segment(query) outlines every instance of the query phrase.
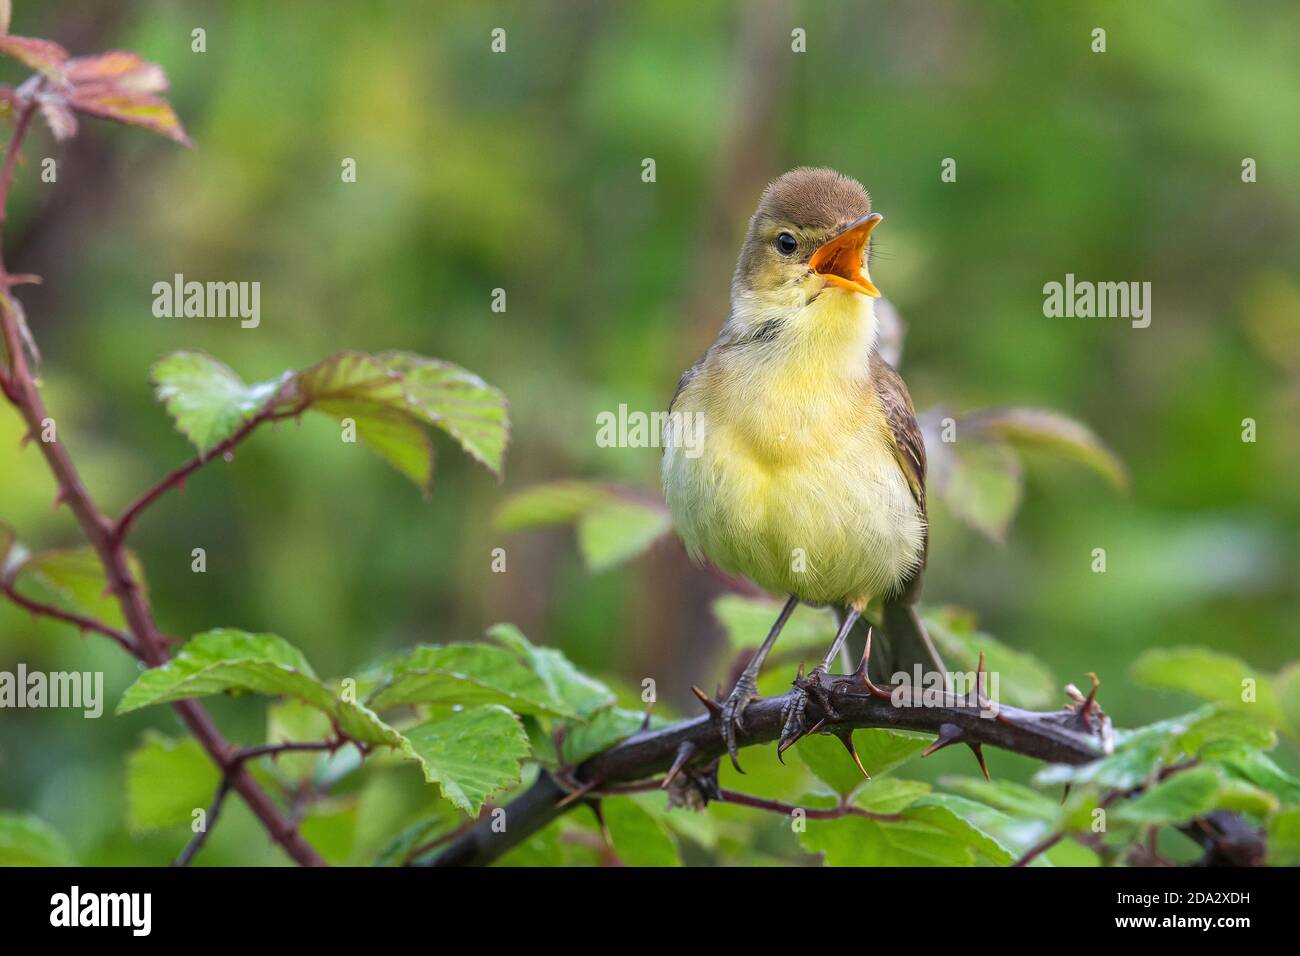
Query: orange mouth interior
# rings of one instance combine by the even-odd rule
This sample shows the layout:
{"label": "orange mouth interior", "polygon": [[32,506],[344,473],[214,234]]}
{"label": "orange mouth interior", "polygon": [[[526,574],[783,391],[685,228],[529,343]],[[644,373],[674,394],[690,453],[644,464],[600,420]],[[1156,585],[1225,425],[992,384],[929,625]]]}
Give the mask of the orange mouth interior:
{"label": "orange mouth interior", "polygon": [[881,292],[862,272],[863,251],[873,230],[883,218],[879,213],[872,213],[851,224],[829,241],[815,251],[809,261],[809,266],[813,272],[827,280],[829,284],[876,298],[881,297]]}

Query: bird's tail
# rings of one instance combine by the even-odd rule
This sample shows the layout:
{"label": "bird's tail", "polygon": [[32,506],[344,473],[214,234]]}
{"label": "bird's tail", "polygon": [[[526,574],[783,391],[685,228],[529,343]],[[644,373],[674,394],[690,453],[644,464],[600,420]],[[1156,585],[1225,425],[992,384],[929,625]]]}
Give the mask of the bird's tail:
{"label": "bird's tail", "polygon": [[884,603],[883,611],[883,634],[874,638],[868,671],[875,682],[893,683],[893,676],[900,672],[907,673],[909,681],[915,683],[919,665],[921,677],[935,670],[946,678],[948,671],[914,604],[905,600],[895,600]]}

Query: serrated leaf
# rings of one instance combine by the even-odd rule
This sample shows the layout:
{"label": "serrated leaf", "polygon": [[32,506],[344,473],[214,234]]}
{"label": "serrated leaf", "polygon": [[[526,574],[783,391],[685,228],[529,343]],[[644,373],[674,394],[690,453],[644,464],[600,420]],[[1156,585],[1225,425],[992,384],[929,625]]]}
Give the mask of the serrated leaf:
{"label": "serrated leaf", "polygon": [[420,764],[428,783],[439,783],[442,795],[460,809],[472,816],[477,814],[488,797],[501,788],[520,782],[520,761],[529,755],[527,736],[517,719],[504,707],[486,706],[463,711],[407,729],[404,753]]}
{"label": "serrated leaf", "polygon": [[503,393],[473,373],[451,363],[403,352],[392,352],[379,356],[382,362],[403,377],[410,409],[422,413],[427,421],[453,437],[470,456],[501,478],[509,434],[507,401]]}
{"label": "serrated leaf", "polygon": [[232,629],[216,629],[196,636],[183,647],[178,654],[164,665],[146,671],[125,691],[116,712],[122,714],[150,705],[215,694],[234,690],[298,698],[328,711],[333,710],[334,696],[318,679],[306,659],[298,649],[275,635],[250,633]]}
{"label": "serrated leaf", "polygon": [[313,410],[330,417],[341,423],[349,419],[355,426],[357,438],[382,459],[419,487],[426,496],[432,491],[435,455],[430,437],[422,426],[405,412],[378,403],[356,400],[320,400],[311,406]]}
{"label": "serrated leaf", "polygon": [[128,822],[133,833],[191,824],[195,808],[208,809],[220,779],[220,773],[199,743],[193,738],[173,739],[151,733],[146,735],[144,742],[130,753],[127,759],[127,780]]}
{"label": "serrated leaf", "polygon": [[681,865],[676,844],[663,824],[632,800],[620,797],[602,800],[602,812],[613,850],[625,865],[640,867],[673,867]]}
{"label": "serrated leaf", "polygon": [[1213,745],[1231,745],[1228,749],[1237,753],[1243,748],[1271,746],[1272,734],[1240,711],[1222,710],[1212,704],[1191,713],[1132,730],[1116,730],[1114,751],[1101,759],[1075,766],[1057,764],[1041,769],[1033,779],[1038,786],[1061,784],[1095,784],[1103,787],[1126,790],[1150,783],[1159,769],[1181,759],[1196,757]]}
{"label": "serrated leaf", "polygon": [[[722,626],[733,650],[756,649],[766,637],[782,608],[782,604],[769,599],[728,594],[715,599],[711,606],[713,614]],[[814,648],[822,650],[831,643],[836,633],[837,625],[833,614],[828,609],[814,608],[800,604],[795,609],[781,630],[780,643],[781,649]]]}
{"label": "serrated leaf", "polygon": [[971,689],[981,651],[985,656],[988,683],[982,692],[1000,702],[1033,709],[1050,706],[1055,698],[1057,684],[1050,670],[1034,656],[1012,648],[993,637],[976,629],[973,616],[951,608],[927,609],[922,613],[926,628],[949,667],[969,674]]}
{"label": "serrated leaf", "polygon": [[64,79],[63,66],[69,58],[68,52],[58,44],[49,40],[2,34],[0,38],[0,53],[17,60],[50,79],[61,83]]}
{"label": "serrated leaf", "polygon": [[151,378],[156,387],[157,398],[162,402],[178,428],[196,447],[201,454],[206,454],[234,434],[238,428],[270,400],[279,386],[278,381],[247,385],[226,365],[200,352],[182,351],[168,355],[152,367]]}
{"label": "serrated leaf", "polygon": [[1087,466],[1120,490],[1127,488],[1128,478],[1123,463],[1087,426],[1058,412],[1039,408],[1011,407],[984,411],[965,417],[959,425],[959,434],[974,432],[977,436],[1005,440],[1021,450],[1040,451]]}
{"label": "serrated leaf", "polygon": [[827,866],[967,866],[974,864],[974,855],[971,849],[954,841],[949,833],[926,822],[915,820],[884,822],[857,816],[847,816],[829,820],[807,820],[805,832],[800,835],[800,843],[807,852],[822,854]]}
{"label": "serrated leaf", "polygon": [[995,864],[1007,865],[1020,858],[1050,832],[1050,827],[1041,820],[1018,817],[980,802],[952,794],[931,794],[921,798],[905,811],[909,818],[930,824],[948,833],[965,845]]}
{"label": "serrated leaf", "polygon": [[389,353],[379,356],[344,351],[296,375],[297,399],[337,419],[352,418],[357,424],[358,437],[427,492],[432,478],[433,448],[423,427],[430,424],[451,434],[468,453],[499,475],[508,429],[505,400],[501,393],[466,371],[448,363],[404,353]]}
{"label": "serrated leaf", "polygon": [[145,129],[165,137],[183,146],[192,145],[178,117],[168,102],[160,97],[117,90],[110,87],[97,87],[90,89],[74,87],[68,98],[69,104],[77,110],[94,116]]}
{"label": "serrated leaf", "polygon": [[62,836],[52,827],[32,814],[0,813],[0,866],[71,866],[76,864],[71,850]]}
{"label": "serrated leaf", "polygon": [[580,717],[586,718],[598,710],[612,706],[617,701],[614,693],[603,683],[583,673],[571,663],[563,653],[555,648],[538,646],[531,643],[518,628],[511,624],[501,623],[488,628],[487,635],[516,653],[545,683],[553,698],[561,702]]}
{"label": "serrated leaf", "polygon": [[439,646],[420,646],[391,663],[389,680],[370,696],[367,705],[377,710],[415,704],[438,704],[450,706],[502,705],[517,713],[565,717],[574,717],[577,713],[553,694],[545,681],[512,652],[490,644],[451,644]]}

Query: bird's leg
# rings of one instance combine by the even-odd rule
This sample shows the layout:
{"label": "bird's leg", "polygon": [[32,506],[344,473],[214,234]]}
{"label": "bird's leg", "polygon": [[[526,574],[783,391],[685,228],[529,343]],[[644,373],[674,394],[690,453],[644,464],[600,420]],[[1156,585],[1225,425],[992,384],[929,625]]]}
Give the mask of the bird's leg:
{"label": "bird's leg", "polygon": [[778,746],[778,757],[807,732],[806,707],[809,694],[815,697],[827,718],[834,720],[839,718],[829,694],[821,684],[821,679],[844,644],[861,612],[860,608],[850,607],[830,648],[822,661],[805,678],[801,671],[794,683],[795,689],[782,712],[783,726]]}
{"label": "bird's leg", "polygon": [[731,760],[737,771],[742,772],[738,760],[738,750],[736,740],[736,728],[743,730],[743,714],[749,703],[758,697],[756,679],[761,668],[785,624],[798,603],[798,598],[791,596],[786,602],[768,634],[742,672],[734,688],[724,703],[720,717],[722,736]]}

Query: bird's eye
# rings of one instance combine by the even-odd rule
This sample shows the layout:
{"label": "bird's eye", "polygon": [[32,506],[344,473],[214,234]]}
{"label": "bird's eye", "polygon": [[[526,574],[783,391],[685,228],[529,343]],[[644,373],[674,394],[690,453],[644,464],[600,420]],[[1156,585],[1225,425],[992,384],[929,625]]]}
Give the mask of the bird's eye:
{"label": "bird's eye", "polygon": [[796,239],[789,232],[782,232],[776,237],[775,244],[779,252],[784,255],[791,255],[796,251],[798,243]]}

